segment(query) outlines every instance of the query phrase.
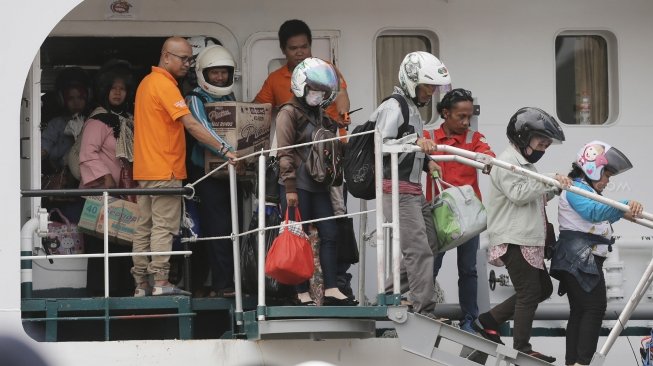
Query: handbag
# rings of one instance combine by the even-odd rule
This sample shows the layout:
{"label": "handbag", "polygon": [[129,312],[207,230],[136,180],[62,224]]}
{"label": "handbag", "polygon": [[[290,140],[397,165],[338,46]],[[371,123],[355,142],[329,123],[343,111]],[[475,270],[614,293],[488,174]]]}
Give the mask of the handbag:
{"label": "handbag", "polygon": [[[434,179],[440,193],[435,199],[432,210],[432,217],[434,221],[438,243],[438,252],[443,252],[456,247],[466,242],[479,234],[487,228],[487,217],[485,208],[470,185],[465,185],[458,187],[445,182],[440,179]],[[450,187],[446,189],[442,189],[441,182]]]}
{"label": "handbag", "polygon": [[353,226],[353,219],[350,217],[344,217],[336,219],[338,231],[337,259],[339,263],[343,263],[354,264],[359,262],[359,250]]}
{"label": "handbag", "polygon": [[[314,271],[313,252],[307,235],[302,229],[302,225],[288,219],[288,209],[286,209],[284,224],[288,225],[281,228],[278,236],[274,241],[266,259],[265,266],[265,274],[283,284],[294,285],[307,281],[312,277]],[[301,221],[299,209],[295,206],[295,219]]]}
{"label": "handbag", "polygon": [[51,220],[54,214],[58,215],[60,221],[52,221],[48,223],[48,240],[44,240],[44,243],[46,252],[52,255],[63,254],[79,254],[84,252],[84,244],[83,235],[79,232],[77,224],[71,223],[68,219],[59,209],[55,208],[50,211],[50,218]]}
{"label": "handbag", "polygon": [[[139,188],[139,186],[137,182],[133,180],[133,172],[132,163],[124,159],[121,158],[119,159],[121,167],[120,176],[119,180],[117,184],[118,188],[126,189]],[[131,202],[136,203],[137,199],[136,195],[125,195],[120,197]]]}
{"label": "handbag", "polygon": [[546,228],[545,247],[545,259],[552,259],[554,254],[557,241],[553,224],[550,223],[547,216],[545,211]]}
{"label": "handbag", "polygon": [[279,162],[275,156],[269,156],[266,161],[266,175],[265,188],[266,190],[265,201],[271,203],[279,203],[280,188],[279,181],[279,170],[280,172]]}

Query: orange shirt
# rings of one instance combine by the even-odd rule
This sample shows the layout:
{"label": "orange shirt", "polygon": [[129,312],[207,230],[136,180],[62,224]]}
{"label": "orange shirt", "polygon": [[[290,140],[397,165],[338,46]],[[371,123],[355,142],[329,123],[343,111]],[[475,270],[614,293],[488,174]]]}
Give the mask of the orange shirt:
{"label": "orange shirt", "polygon": [[[439,128],[431,133],[425,129],[424,134],[424,138],[432,139],[439,145],[447,145],[479,153],[483,153],[491,156],[496,157],[495,153],[491,149],[486,140],[483,134],[469,129],[465,134],[447,137],[442,127]],[[479,199],[481,199],[481,195],[478,183],[477,169],[461,163],[455,162],[437,162],[442,170],[442,180],[455,186],[471,185]],[[426,197],[428,201],[432,201],[433,183],[433,179],[427,179],[426,192]],[[471,142],[467,143],[467,134],[473,133]],[[434,153],[440,155],[445,153]]]}
{"label": "orange shirt", "polygon": [[161,67],[152,66],[152,72],[143,79],[138,87],[135,98],[134,129],[134,157],[133,174],[135,180],[161,180],[186,179],[185,155],[186,151],[185,143],[184,126],[178,119],[190,112],[177,86],[177,82],[171,74]]}
{"label": "orange shirt", "polygon": [[[292,73],[286,64],[269,74],[261,89],[255,98],[254,102],[259,103],[271,103],[273,108],[281,105],[291,100],[294,94],[291,90],[291,79]],[[335,121],[340,119],[335,103],[333,103],[326,108],[326,112],[329,117]],[[344,89],[348,88],[346,82],[338,70],[337,70],[340,80],[340,88]]]}

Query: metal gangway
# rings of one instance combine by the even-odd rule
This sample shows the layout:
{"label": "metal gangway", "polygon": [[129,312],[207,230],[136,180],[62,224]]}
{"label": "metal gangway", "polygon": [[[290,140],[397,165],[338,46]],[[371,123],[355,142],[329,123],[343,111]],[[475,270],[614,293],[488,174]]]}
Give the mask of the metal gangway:
{"label": "metal gangway", "polygon": [[[182,242],[193,243],[207,240],[231,239],[234,250],[235,303],[233,308],[234,322],[232,337],[251,340],[282,339],[375,338],[376,321],[392,321],[403,349],[431,360],[438,365],[514,364],[524,366],[550,364],[505,346],[491,342],[481,337],[409,311],[408,307],[401,305],[400,281],[401,239],[399,230],[398,157],[400,153],[420,151],[415,144],[406,143],[384,144],[379,131],[368,131],[357,135],[374,133],[375,144],[376,196],[382,197],[383,155],[390,155],[393,221],[384,220],[382,200],[375,200],[375,209],[301,222],[305,224],[342,217],[364,215],[358,242],[361,256],[359,267],[359,299],[364,299],[366,215],[375,213],[376,229],[375,233],[377,261],[376,281],[378,292],[375,306],[362,302],[357,306],[324,307],[294,306],[270,306],[266,303],[264,263],[266,251],[265,230],[279,230],[285,224],[265,227],[265,199],[258,199],[258,228],[239,233],[236,168],[225,162],[201,179],[181,189],[183,194],[193,195],[193,186],[220,169],[227,168],[229,173],[232,225],[232,235],[220,237],[184,238]],[[487,155],[438,144],[438,151],[447,154],[431,156],[436,161],[455,161],[481,169],[494,166],[591,198],[624,211],[628,211],[628,205],[573,187],[564,188],[554,179],[511,165]],[[244,310],[240,262],[240,238],[253,233],[258,234],[258,289],[255,310]],[[595,355],[592,365],[600,365],[653,279],[653,264],[652,260],[603,348]],[[314,142],[263,150],[235,160],[258,157],[258,198],[266,197],[266,156],[272,151],[308,146]],[[105,260],[105,298],[108,299],[108,258],[115,256],[136,254],[108,253],[108,236],[105,223],[105,252],[101,254],[59,256],[55,258],[102,256]],[[47,232],[47,219],[42,216],[31,223],[25,235],[33,235],[35,231],[42,236]],[[109,194],[134,194],[139,190],[102,190],[105,201],[105,221],[108,215],[106,202]],[[25,264],[34,259],[47,259],[46,256],[31,255],[32,248],[22,248],[21,260]],[[385,294],[386,268],[391,268],[392,274],[393,294]],[[635,223],[653,228],[653,215],[645,213]],[[444,339],[457,344],[463,349],[453,353],[441,347]],[[48,191],[23,191],[24,196],[46,195]],[[186,251],[165,253],[138,253],[142,255],[158,254],[191,255]],[[392,255],[386,258],[388,244]]]}

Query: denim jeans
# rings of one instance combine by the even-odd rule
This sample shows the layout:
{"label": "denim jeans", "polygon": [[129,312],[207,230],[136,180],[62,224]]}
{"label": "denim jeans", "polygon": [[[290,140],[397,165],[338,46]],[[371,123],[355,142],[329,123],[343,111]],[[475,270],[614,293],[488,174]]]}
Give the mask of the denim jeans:
{"label": "denim jeans", "polygon": [[[337,249],[336,245],[337,239],[337,226],[335,220],[327,220],[318,222],[313,224],[317,227],[320,240],[320,262],[322,269],[324,280],[324,289],[337,288]],[[333,212],[330,195],[329,191],[321,192],[312,192],[301,189],[297,189],[299,205],[299,210],[303,221],[316,219],[333,216]],[[286,195],[285,187],[281,184],[280,191],[280,198],[282,209],[282,215],[284,215],[287,208]],[[309,281],[296,286],[296,290],[300,293],[309,291]],[[289,211],[289,219],[294,221],[294,210]],[[307,233],[307,225],[304,225],[304,229]]]}
{"label": "denim jeans", "polygon": [[[480,239],[477,235],[456,248],[457,252],[458,284],[458,291],[459,302],[462,313],[462,319],[468,319],[472,321],[478,317],[479,313],[477,299],[478,278],[476,265]],[[437,278],[439,272],[442,266],[443,258],[446,252],[442,252],[437,255],[434,261],[434,278]]]}
{"label": "denim jeans", "polygon": [[602,269],[604,258],[596,256],[595,260],[598,271],[600,275],[600,281],[590,292],[586,292],[580,285],[575,276],[567,272],[562,272],[561,284],[566,287],[570,308],[570,313],[566,333],[566,347],[565,364],[571,364],[578,363],[584,365],[589,365],[596,350],[602,322],[607,307],[606,288],[604,276]]}

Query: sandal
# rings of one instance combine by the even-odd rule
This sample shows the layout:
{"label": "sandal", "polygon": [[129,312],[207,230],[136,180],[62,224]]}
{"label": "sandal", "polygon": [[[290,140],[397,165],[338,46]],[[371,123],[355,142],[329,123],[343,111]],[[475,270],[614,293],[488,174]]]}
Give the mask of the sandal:
{"label": "sandal", "polygon": [[472,324],[472,328],[479,333],[482,337],[498,344],[505,345],[501,339],[499,334],[497,330],[489,328],[484,327],[478,318]]}
{"label": "sandal", "polygon": [[317,306],[316,302],[312,300],[309,301],[301,302],[300,301],[299,306]]}

